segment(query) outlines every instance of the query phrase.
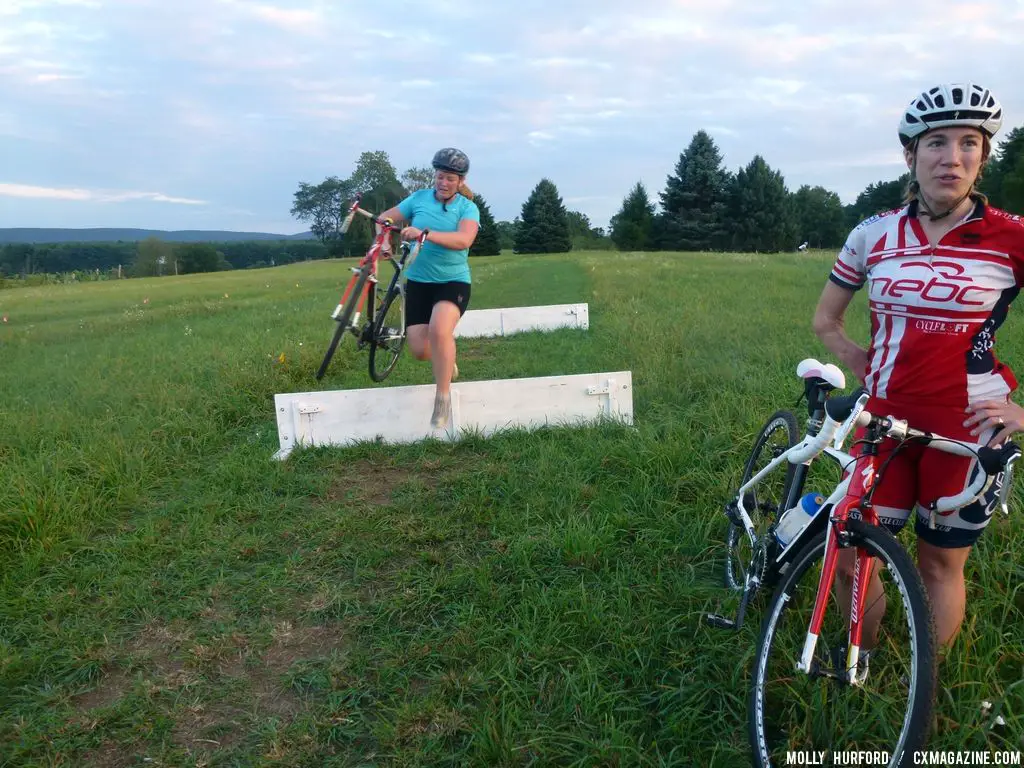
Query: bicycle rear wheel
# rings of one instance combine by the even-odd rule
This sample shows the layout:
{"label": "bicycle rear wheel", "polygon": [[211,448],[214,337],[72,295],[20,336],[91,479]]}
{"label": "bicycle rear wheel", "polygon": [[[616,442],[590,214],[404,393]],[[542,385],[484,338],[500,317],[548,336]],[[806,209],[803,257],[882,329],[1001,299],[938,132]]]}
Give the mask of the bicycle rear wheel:
{"label": "bicycle rear wheel", "polygon": [[370,274],[370,270],[368,266],[360,270],[345,302],[341,312],[336,319],[337,324],[331,341],[324,357],[316,374],[318,380],[322,379],[345,331],[351,329],[354,312]]}
{"label": "bicycle rear wheel", "polygon": [[787,765],[787,752],[824,753],[827,766],[838,752],[854,750],[888,754],[888,759],[876,763],[896,768],[913,765],[913,752],[925,744],[935,697],[936,678],[935,637],[929,601],[916,567],[904,548],[886,529],[851,519],[846,523],[852,545],[870,554],[882,587],[880,596],[869,591],[864,612],[885,611],[868,662],[862,658],[856,673],[865,678],[854,685],[845,679],[848,626],[833,586],[809,673],[798,671],[795,665],[803,653],[825,550],[826,532],[819,533],[791,562],[771,601],[758,644],[748,710],[748,731],[756,767]]}
{"label": "bicycle rear wheel", "polygon": [[[764,478],[747,493],[753,503],[744,502],[744,507],[752,520],[756,536],[763,541],[769,528],[779,517],[793,481],[795,466],[787,463],[785,467],[778,467]],[[769,418],[759,433],[745,467],[740,486],[744,484],[786,450],[798,441],[798,427],[795,415],[791,411],[779,410]],[[727,554],[725,567],[726,585],[736,591],[744,591],[750,569],[755,566],[755,553],[751,550],[750,541],[743,526],[731,520],[726,537]],[[763,571],[765,564],[763,556],[757,566]]]}
{"label": "bicycle rear wheel", "polygon": [[404,321],[403,301],[401,289],[396,280],[391,285],[377,313],[372,329],[369,356],[369,370],[371,378],[378,383],[384,381],[396,365],[405,342],[406,332]]}

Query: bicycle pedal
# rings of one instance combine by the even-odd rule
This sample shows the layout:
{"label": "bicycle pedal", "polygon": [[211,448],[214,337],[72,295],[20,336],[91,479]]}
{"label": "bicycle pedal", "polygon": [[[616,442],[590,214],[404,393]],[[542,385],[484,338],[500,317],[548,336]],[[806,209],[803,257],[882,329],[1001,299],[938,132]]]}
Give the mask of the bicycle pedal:
{"label": "bicycle pedal", "polygon": [[714,627],[724,629],[736,629],[736,622],[723,616],[715,614],[705,614],[705,620],[707,624]]}

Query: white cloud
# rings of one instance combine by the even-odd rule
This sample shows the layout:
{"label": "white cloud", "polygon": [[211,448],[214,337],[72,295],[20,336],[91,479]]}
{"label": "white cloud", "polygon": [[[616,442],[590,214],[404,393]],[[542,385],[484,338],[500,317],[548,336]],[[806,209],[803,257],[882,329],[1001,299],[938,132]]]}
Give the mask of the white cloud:
{"label": "white cloud", "polygon": [[77,7],[93,9],[101,8],[100,0],[5,0],[0,5],[0,15],[18,16],[26,12],[54,7]]}
{"label": "white cloud", "polygon": [[485,65],[492,66],[509,61],[515,58],[512,54],[471,53],[470,53],[464,55],[464,59],[469,63],[475,65]]}
{"label": "white cloud", "polygon": [[[524,0],[467,7],[463,1],[341,3],[317,0],[0,0],[0,131],[4,144],[4,176],[21,181],[0,194],[38,201],[38,207],[0,215],[0,226],[24,222],[26,210],[46,210],[60,200],[146,199],[165,217],[238,209],[270,222],[286,216],[297,181],[348,173],[362,150],[384,149],[400,171],[424,163],[438,146],[461,145],[472,156],[474,181],[499,217],[511,218],[540,175],[548,175],[597,222],[642,177],[653,199],[696,129],[711,131],[728,167],[735,170],[759,153],[784,174],[789,185],[820,184],[851,196],[868,183],[900,171],[895,128],[900,109],[917,91],[943,78],[971,77],[993,89],[1004,103],[1008,129],[1024,123],[1024,82],[1015,76],[1024,29],[1024,10],[1017,0],[968,0],[936,14],[933,0],[858,0],[856,9],[835,0],[740,2],[736,0],[634,0],[629,5],[602,0]],[[155,193],[110,192],[105,189],[189,189],[189,197],[225,201],[225,208],[155,203],[188,199]]]}
{"label": "white cloud", "polygon": [[324,20],[323,14],[317,9],[311,8],[288,8],[274,5],[252,2],[248,0],[219,0],[220,4],[241,14],[247,15],[287,32],[313,35],[321,33]]}
{"label": "white cloud", "polygon": [[607,62],[585,58],[573,57],[554,56],[545,58],[531,59],[527,62],[529,66],[539,68],[578,68],[608,70],[612,68],[611,64]]}
{"label": "white cloud", "polygon": [[207,205],[206,201],[193,199],[169,196],[162,193],[134,191],[122,192],[75,188],[59,188],[0,182],[0,196],[16,198],[43,199],[83,202],[117,203],[138,200],[184,205]]}

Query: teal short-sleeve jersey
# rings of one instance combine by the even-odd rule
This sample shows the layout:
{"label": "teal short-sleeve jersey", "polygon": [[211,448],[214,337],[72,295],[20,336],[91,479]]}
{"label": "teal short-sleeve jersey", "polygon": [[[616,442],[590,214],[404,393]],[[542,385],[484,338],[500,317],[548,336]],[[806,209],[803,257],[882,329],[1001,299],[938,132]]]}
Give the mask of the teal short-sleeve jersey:
{"label": "teal short-sleeve jersey", "polygon": [[[456,232],[461,220],[466,219],[480,223],[479,209],[474,202],[459,193],[445,205],[437,199],[432,188],[415,191],[396,206],[408,223],[416,228],[440,232]],[[426,241],[406,274],[409,279],[421,282],[442,282],[457,281],[470,283],[471,279],[468,261],[468,249],[454,250]]]}

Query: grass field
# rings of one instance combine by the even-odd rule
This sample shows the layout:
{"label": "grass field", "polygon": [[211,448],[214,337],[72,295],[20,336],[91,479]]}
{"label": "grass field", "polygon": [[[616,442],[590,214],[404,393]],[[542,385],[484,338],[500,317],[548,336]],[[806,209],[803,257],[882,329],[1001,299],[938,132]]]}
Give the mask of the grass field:
{"label": "grass field", "polygon": [[[703,626],[702,612],[736,608],[722,583],[723,504],[764,418],[798,399],[797,361],[826,354],[810,330],[811,313],[831,264],[829,255],[581,254],[475,260],[472,308],[589,301],[591,329],[459,342],[462,380],[632,370],[636,428],[555,429],[446,444],[302,451],[283,464],[269,460],[278,446],[272,399],[277,392],[371,386],[363,355],[345,344],[322,383],[312,377],[332,329],[328,315],[348,274],[337,261],[208,275],[0,291],[0,393],[0,766],[741,765],[749,762],[745,731],[748,674],[763,604],[738,635]],[[964,633],[943,669],[935,746],[960,749],[1020,743],[1024,717],[1024,540],[1019,492],[1013,518],[993,522],[968,563],[969,603]],[[996,349],[1024,374],[1024,327],[1012,311]],[[429,367],[405,354],[386,386],[431,382]],[[997,705],[1008,722],[1004,742],[987,733],[978,709],[983,699]],[[866,337],[863,296],[850,313],[850,333]]]}

